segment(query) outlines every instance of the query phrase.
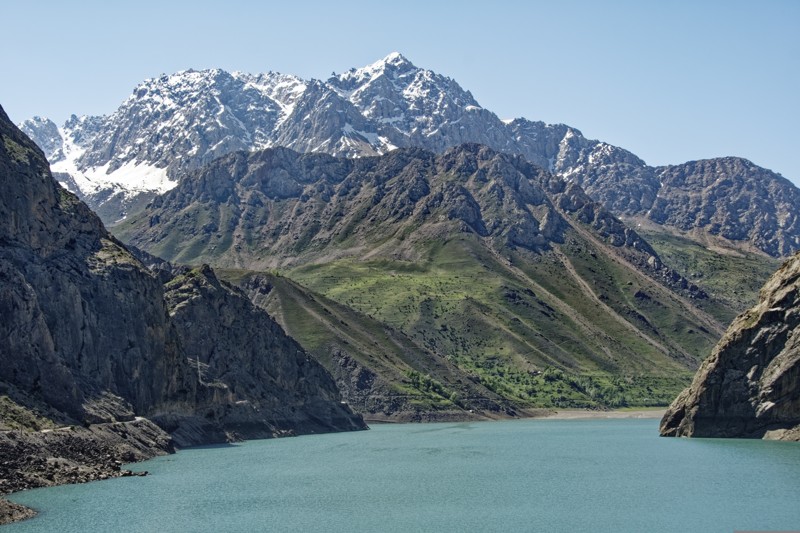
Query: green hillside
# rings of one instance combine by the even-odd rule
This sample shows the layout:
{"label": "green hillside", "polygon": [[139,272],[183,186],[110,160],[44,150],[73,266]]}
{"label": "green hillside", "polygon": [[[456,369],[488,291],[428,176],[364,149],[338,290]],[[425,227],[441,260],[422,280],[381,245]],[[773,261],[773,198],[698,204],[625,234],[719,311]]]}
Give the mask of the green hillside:
{"label": "green hillside", "polygon": [[756,303],[759,290],[770,276],[776,271],[783,261],[760,252],[746,251],[739,248],[717,246],[711,247],[686,236],[652,228],[640,232],[657,251],[663,260],[703,287],[719,305],[709,310],[714,313],[721,322],[726,324],[732,321],[735,316],[749,308]]}
{"label": "green hillside", "polygon": [[[664,288],[655,288],[650,280],[621,261],[596,252],[576,239],[573,244],[536,256],[517,251],[506,258],[498,257],[467,236],[444,242],[431,242],[425,262],[344,260],[290,269],[286,275],[330,298],[407,334],[415,343],[447,359],[468,374],[479,377],[481,383],[521,406],[600,406],[665,404],[686,383],[694,367],[720,334],[714,323]],[[586,386],[554,386],[553,376],[588,379]],[[590,395],[579,389],[593,389]]]}

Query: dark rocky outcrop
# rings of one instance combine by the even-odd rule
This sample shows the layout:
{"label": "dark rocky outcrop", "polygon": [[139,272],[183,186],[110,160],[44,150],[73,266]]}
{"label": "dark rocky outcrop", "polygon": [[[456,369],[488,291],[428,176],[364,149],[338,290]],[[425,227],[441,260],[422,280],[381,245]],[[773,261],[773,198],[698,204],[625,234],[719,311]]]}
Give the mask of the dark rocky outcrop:
{"label": "dark rocky outcrop", "polygon": [[669,408],[661,423],[661,434],[667,436],[724,437],[746,437],[791,440],[800,440],[800,253],[786,262],[762,289],[759,304],[736,318],[710,356],[702,365],[689,388],[682,392]]}
{"label": "dark rocky outcrop", "polygon": [[[203,266],[178,274],[166,284],[165,296],[171,320],[190,366],[207,392],[202,403],[195,408],[208,420],[223,420],[222,429],[228,434],[249,438],[308,433],[363,429],[363,423],[341,404],[335,382],[319,363],[313,359],[266,313],[254,306],[244,293],[217,278],[211,267]],[[153,419],[169,430],[173,414],[156,414]],[[173,435],[180,445],[185,429],[179,425]]]}
{"label": "dark rocky outcrop", "polygon": [[[57,426],[131,423],[137,416],[152,418],[173,435],[178,445],[220,442],[230,439],[365,428],[362,420],[341,403],[333,380],[317,362],[309,358],[264,312],[254,307],[244,295],[218,282],[210,268],[175,276],[150,271],[110,234],[86,206],[54,181],[42,151],[13,125],[0,108],[0,316],[0,391],[22,410],[38,411]],[[38,457],[49,458],[50,448],[41,445],[36,433],[20,431],[13,437],[40,451]],[[25,465],[8,464],[11,487],[18,476],[26,476]],[[81,437],[106,445],[103,435],[89,432]],[[152,439],[154,454],[165,448]]]}

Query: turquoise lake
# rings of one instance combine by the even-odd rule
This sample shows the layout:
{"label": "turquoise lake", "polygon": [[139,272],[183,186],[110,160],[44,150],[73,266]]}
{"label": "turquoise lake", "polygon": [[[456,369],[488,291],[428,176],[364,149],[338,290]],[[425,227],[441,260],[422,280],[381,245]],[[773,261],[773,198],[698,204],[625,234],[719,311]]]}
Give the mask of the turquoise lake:
{"label": "turquoise lake", "polygon": [[378,425],[368,431],[248,442],[231,446],[194,448],[133,466],[134,470],[148,470],[151,475],[17,493],[9,499],[39,509],[38,518],[2,528],[10,533],[34,531],[83,532],[187,532],[322,531],[370,532],[453,531],[730,532],[737,530],[800,530],[800,444],[741,440],[658,438],[656,420],[597,420],[529,420],[471,423]]}

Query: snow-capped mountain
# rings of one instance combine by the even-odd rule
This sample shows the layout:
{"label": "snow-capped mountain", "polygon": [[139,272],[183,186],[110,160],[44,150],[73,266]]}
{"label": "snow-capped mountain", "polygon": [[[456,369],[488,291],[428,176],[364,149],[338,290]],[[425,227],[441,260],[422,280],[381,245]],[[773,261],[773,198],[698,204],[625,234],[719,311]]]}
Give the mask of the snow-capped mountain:
{"label": "snow-capped mountain", "polygon": [[[112,223],[143,206],[149,199],[174,187],[181,175],[232,151],[284,146],[302,152],[320,152],[349,157],[380,155],[399,147],[419,147],[438,152],[466,142],[484,144],[496,150],[520,154],[532,162],[582,186],[588,194],[620,216],[652,218],[654,206],[661,220],[673,221],[685,210],[679,205],[673,205],[659,175],[664,170],[650,167],[629,151],[599,141],[586,139],[579,130],[562,124],[550,125],[521,118],[505,121],[482,106],[452,79],[416,66],[397,52],[374,63],[321,81],[270,72],[256,75],[219,70],[188,70],[147,80],[138,86],[114,113],[109,116],[72,118],[59,128],[49,120],[36,117],[20,124],[21,129],[43,148],[59,180],[89,203],[107,223]],[[800,194],[793,184],[762,168],[777,196],[750,203],[778,213],[767,235],[746,234],[743,240],[770,240],[773,234],[781,234],[781,245],[767,250],[774,255],[785,255],[800,247],[800,226],[789,206],[800,206]],[[681,220],[677,227],[697,225],[712,233],[721,231],[711,219]],[[714,168],[740,169],[746,166],[723,166]],[[697,180],[712,188],[713,180]],[[711,194],[723,203],[725,196]]]}
{"label": "snow-capped mountain", "polygon": [[322,152],[353,157],[383,154],[397,147],[420,146],[437,152],[470,141],[510,152],[521,153],[537,164],[560,173],[576,161],[560,152],[573,146],[559,143],[568,134],[587,142],[577,130],[519,119],[507,124],[482,106],[451,78],[415,66],[399,53],[393,53],[381,60],[360,69],[353,69],[325,81],[309,80],[271,72],[255,75],[214,69],[201,71],[189,70],[144,81],[111,116],[72,118],[60,128],[47,119],[36,117],[19,125],[43,148],[60,180],[89,203],[109,223],[124,217],[132,207],[175,186],[182,172],[196,168],[232,151],[284,146],[303,152]]}
{"label": "snow-capped mountain", "polygon": [[305,91],[305,83],[296,77],[270,73],[253,76],[214,69],[205,71],[185,71],[148,80],[139,85],[114,114],[102,117],[73,117],[59,129],[49,120],[36,117],[21,124],[21,129],[42,145],[56,175],[66,186],[82,197],[109,222],[123,217],[131,206],[174,187],[181,172],[198,167],[222,155],[238,150],[251,150],[271,146],[277,126],[290,115],[298,96]]}

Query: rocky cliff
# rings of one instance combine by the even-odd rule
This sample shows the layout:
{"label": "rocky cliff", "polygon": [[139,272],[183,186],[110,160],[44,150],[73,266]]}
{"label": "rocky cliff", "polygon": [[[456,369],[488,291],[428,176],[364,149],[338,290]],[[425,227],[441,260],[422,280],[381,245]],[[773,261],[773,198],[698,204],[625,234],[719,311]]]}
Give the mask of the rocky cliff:
{"label": "rocky cliff", "polygon": [[800,249],[800,190],[786,179],[745,159],[733,157],[726,157],[655,168],[661,186],[652,204],[640,210],[649,220],[687,232],[696,229],[736,242],[746,242],[774,257],[785,257]]}
{"label": "rocky cliff", "polygon": [[786,262],[763,288],[757,305],[737,318],[731,325],[725,335],[698,371],[690,387],[683,391],[672,404],[661,422],[660,433],[665,436],[725,437],[744,437],[789,440],[800,440],[800,253]]}
{"label": "rocky cliff", "polygon": [[[40,150],[1,116],[3,143],[0,162],[3,180],[0,267],[3,277],[3,338],[1,379],[21,390],[35,395],[77,421],[105,422],[135,414],[162,417],[174,412],[201,419],[224,432],[229,414],[222,407],[236,411],[245,399],[242,390],[254,390],[266,397],[286,395],[285,401],[256,406],[251,416],[260,408],[285,422],[278,430],[291,430],[289,418],[270,411],[279,403],[307,412],[320,424],[308,430],[336,429],[336,423],[326,424],[327,413],[314,414],[302,399],[339,406],[332,380],[302,353],[269,317],[249,304],[246,297],[216,282],[212,272],[206,268],[193,277],[185,275],[169,281],[166,292],[161,281],[104,230],[102,223],[87,207],[53,181]],[[204,348],[216,353],[214,361],[204,361],[195,343],[200,331],[217,333],[206,340]],[[209,364],[214,380],[203,381],[190,361],[199,358],[202,364]],[[280,383],[255,380],[269,374],[282,376]],[[222,410],[198,413],[198,407],[209,403]],[[235,309],[238,321],[234,332],[232,316],[221,312]],[[240,367],[239,373],[225,373],[225,366]],[[203,290],[203,280],[216,290]],[[233,339],[251,330],[246,339]],[[350,416],[339,407],[343,420]],[[247,376],[248,388],[241,382]]]}
{"label": "rocky cliff", "polygon": [[[248,438],[361,429],[364,424],[340,402],[338,390],[332,378],[317,361],[311,358],[271,317],[251,303],[247,296],[232,286],[218,279],[211,268],[203,266],[195,269],[181,269],[166,285],[165,297],[170,317],[190,367],[207,393],[193,410],[201,412],[206,419],[223,421],[222,428],[226,434]],[[176,419],[173,412],[155,414],[153,419],[169,430]],[[179,432],[184,430],[179,423],[176,428]]]}
{"label": "rocky cliff", "polygon": [[[178,274],[151,272],[105,229],[99,219],[81,202],[53,180],[42,151],[10,122],[0,107],[0,316],[0,393],[9,408],[0,410],[0,429],[21,428],[15,438],[26,440],[37,425],[10,423],[12,419],[38,417],[49,421],[50,427],[125,423],[144,416],[158,422],[180,445],[287,434],[359,429],[366,426],[341,403],[333,379],[262,311],[254,307],[242,293],[218,282],[210,268]],[[152,453],[162,452],[164,448],[153,445]],[[11,477],[25,474],[15,469]]]}

